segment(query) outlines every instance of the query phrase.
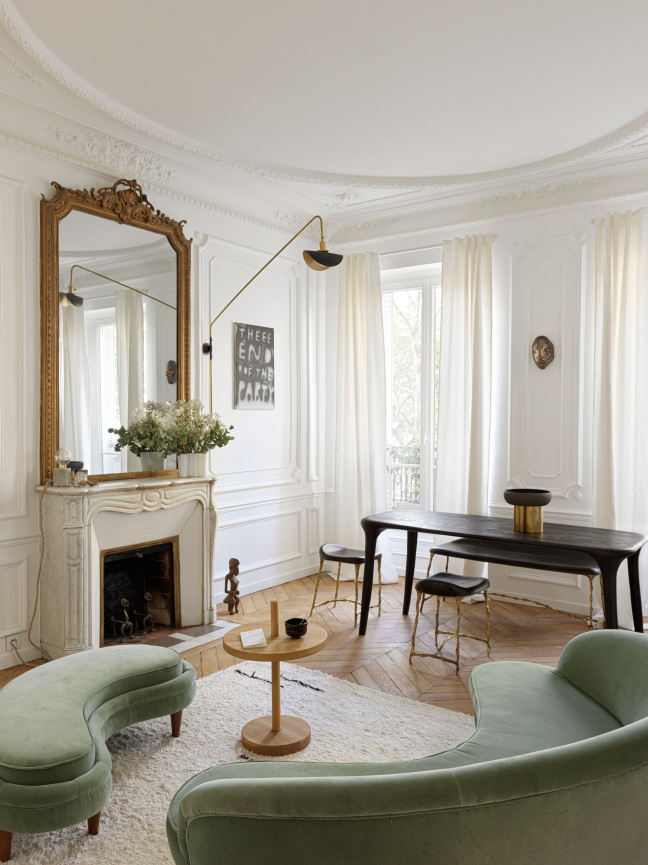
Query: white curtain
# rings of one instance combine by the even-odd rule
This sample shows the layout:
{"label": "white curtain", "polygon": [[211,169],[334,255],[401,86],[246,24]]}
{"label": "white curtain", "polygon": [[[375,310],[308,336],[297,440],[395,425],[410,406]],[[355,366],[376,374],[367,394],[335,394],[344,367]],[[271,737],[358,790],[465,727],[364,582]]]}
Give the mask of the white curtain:
{"label": "white curtain", "polygon": [[84,314],[83,308],[71,306],[61,307],[62,351],[61,363],[62,379],[62,425],[59,437],[59,446],[67,448],[72,453],[72,460],[82,460],[86,469],[94,471],[97,467],[92,465],[92,444],[91,429],[89,367]]}
{"label": "white curtain", "polygon": [[[334,520],[331,542],[358,549],[364,549],[364,533],[359,522],[363,517],[386,509],[386,429],[385,406],[385,357],[379,261],[377,253],[346,255],[340,267],[337,357],[337,394]],[[381,533],[377,549],[383,554],[381,566],[383,583],[398,581],[391,555],[387,533]],[[342,569],[343,578],[352,579],[356,571],[350,567]]]}
{"label": "white curtain", "polygon": [[[645,442],[648,418],[648,207],[635,212],[611,213],[596,221],[595,322],[594,413],[593,438],[594,455],[593,488],[593,525],[606,528],[648,533],[648,449]],[[626,565],[619,569],[617,595],[619,625],[633,630]],[[643,551],[640,557],[640,580],[645,614],[648,609],[648,559]]]}
{"label": "white curtain", "polygon": [[[472,235],[443,242],[442,270],[439,403],[437,444],[438,458],[435,494],[435,510],[479,515],[487,513],[490,440],[492,305],[491,235]],[[484,571],[481,563],[464,562],[463,573],[479,575]],[[461,560],[456,560],[452,570],[462,567]],[[449,539],[436,538],[440,543]]]}
{"label": "white curtain", "polygon": [[[133,411],[144,404],[144,317],[142,296],[129,290],[115,292],[116,310],[116,345],[118,396],[120,419],[122,425],[127,426]],[[122,451],[122,471],[141,471],[140,459],[128,451]]]}

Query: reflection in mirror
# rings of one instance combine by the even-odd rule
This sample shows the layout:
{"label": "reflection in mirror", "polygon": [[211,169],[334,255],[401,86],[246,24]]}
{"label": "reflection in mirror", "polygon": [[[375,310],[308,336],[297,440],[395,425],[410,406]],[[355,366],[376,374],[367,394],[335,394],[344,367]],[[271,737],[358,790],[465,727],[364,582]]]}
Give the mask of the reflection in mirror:
{"label": "reflection in mirror", "polygon": [[[165,237],[73,209],[59,224],[59,444],[71,451],[73,460],[81,460],[92,475],[142,471],[140,459],[127,450],[114,452],[115,437],[107,429],[127,425],[133,411],[148,401],[177,400],[177,254]],[[175,468],[170,457],[165,468]]]}

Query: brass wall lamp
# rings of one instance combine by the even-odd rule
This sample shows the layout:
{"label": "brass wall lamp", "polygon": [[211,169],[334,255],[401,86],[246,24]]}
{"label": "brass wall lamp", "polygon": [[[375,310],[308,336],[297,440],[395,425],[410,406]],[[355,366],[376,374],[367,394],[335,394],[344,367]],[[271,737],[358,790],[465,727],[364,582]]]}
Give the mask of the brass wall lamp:
{"label": "brass wall lamp", "polygon": [[75,268],[85,271],[106,280],[137,293],[141,294],[149,300],[154,300],[176,311],[176,307],[138,289],[118,281],[110,277],[80,265],[76,264],[72,266],[70,273],[70,280],[67,292],[59,292],[59,304],[64,307],[69,306],[81,307],[85,300],[74,292],[73,279],[73,272]]}
{"label": "brass wall lamp", "polygon": [[210,411],[213,411],[213,344],[212,329],[214,324],[239,295],[303,232],[315,221],[319,219],[320,227],[320,243],[319,250],[305,250],[302,257],[309,268],[318,271],[323,271],[340,264],[343,259],[342,255],[328,251],[324,239],[323,222],[321,216],[316,215],[308,222],[242,287],[210,323],[209,342],[204,342],[202,348],[203,353],[209,356],[210,364]]}

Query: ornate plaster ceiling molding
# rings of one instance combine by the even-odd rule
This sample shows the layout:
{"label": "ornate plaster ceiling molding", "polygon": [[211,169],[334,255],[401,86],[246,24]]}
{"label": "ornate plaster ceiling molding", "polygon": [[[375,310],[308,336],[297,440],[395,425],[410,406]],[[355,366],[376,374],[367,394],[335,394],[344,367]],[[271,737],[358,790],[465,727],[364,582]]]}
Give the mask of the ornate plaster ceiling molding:
{"label": "ornate plaster ceiling molding", "polygon": [[492,195],[481,198],[476,202],[479,207],[494,207],[505,208],[510,205],[516,207],[522,202],[541,204],[550,202],[557,203],[565,202],[575,194],[582,192],[599,183],[600,177],[592,177],[575,179],[561,178],[535,182],[505,189]]}
{"label": "ornate plaster ceiling molding", "polygon": [[0,56],[5,62],[0,66],[11,75],[32,84],[44,89],[53,90],[54,88],[20,62],[9,52],[5,48],[0,46]]}
{"label": "ornate plaster ceiling molding", "polygon": [[331,195],[340,197],[336,206],[342,207],[354,201],[348,191],[370,187],[382,190],[399,190],[413,193],[449,193],[496,182],[507,183],[541,173],[558,170],[598,158],[614,158],[618,149],[644,147],[643,141],[648,135],[648,113],[610,134],[574,150],[538,162],[490,172],[440,177],[374,177],[335,175],[246,162],[223,155],[193,139],[180,135],[128,109],[93,86],[63,63],[39,38],[24,20],[10,0],[0,0],[0,23],[19,47],[52,78],[86,103],[126,126],[153,140],[187,154],[225,166],[288,189],[294,184],[325,185],[338,185],[341,191]]}
{"label": "ornate plaster ceiling molding", "polygon": [[398,222],[398,217],[393,216],[384,218],[347,223],[332,231],[329,241],[332,245],[343,245],[371,239],[386,237],[393,233],[394,228]]}
{"label": "ornate plaster ceiling molding", "polygon": [[[166,186],[150,181],[147,185],[147,191],[162,195],[168,198],[212,213],[225,219],[240,222],[270,232],[285,236],[287,232],[284,227],[234,211],[220,207],[210,202],[180,193]],[[48,148],[34,142],[0,131],[0,143],[19,151],[31,153],[52,160],[61,162],[87,172],[95,177],[99,174],[105,176],[106,180],[114,180],[114,173],[105,168],[98,169],[96,165],[72,155]]]}
{"label": "ornate plaster ceiling molding", "polygon": [[177,175],[177,172],[166,167],[158,157],[134,144],[99,133],[79,133],[63,130],[57,127],[49,127],[45,131],[68,151],[88,159],[95,164],[115,174],[134,177],[159,183],[167,182]]}

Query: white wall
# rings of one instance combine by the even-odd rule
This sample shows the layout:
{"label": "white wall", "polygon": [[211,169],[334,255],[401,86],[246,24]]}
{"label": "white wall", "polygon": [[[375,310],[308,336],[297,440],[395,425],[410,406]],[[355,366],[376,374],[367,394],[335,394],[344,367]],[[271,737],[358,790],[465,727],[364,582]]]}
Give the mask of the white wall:
{"label": "white wall", "polygon": [[[223,581],[230,556],[241,560],[241,590],[244,594],[315,571],[323,510],[323,439],[318,433],[324,406],[319,394],[323,389],[323,283],[302,264],[287,256],[279,259],[225,314],[214,330],[214,407],[235,430],[236,440],[212,458],[212,469],[218,476],[216,504],[219,513],[214,589],[217,602],[223,598]],[[39,497],[35,490],[39,477],[39,198],[51,196],[51,180],[76,189],[111,185],[123,173],[97,174],[92,169],[69,165],[64,155],[18,145],[0,145],[0,313],[2,377],[0,389],[0,669],[16,664],[15,654],[6,651],[5,635],[20,634],[22,655],[30,661],[40,654],[28,645],[27,634],[35,600],[39,558]],[[209,321],[236,292],[293,234],[179,196],[148,192],[152,204],[175,219],[188,219],[184,232],[194,239],[192,266],[192,393],[209,405],[209,364],[200,347],[209,335]],[[277,398],[275,411],[235,411],[232,407],[232,320],[274,327],[277,339]],[[32,638],[39,642],[39,619],[36,615]]]}
{"label": "white wall", "polygon": [[[630,201],[611,199],[603,203],[572,206],[537,215],[514,216],[457,225],[448,228],[347,245],[346,251],[374,250],[383,253],[439,246],[444,239],[477,232],[497,234],[493,247],[494,313],[493,348],[493,401],[489,514],[512,518],[512,508],[503,501],[503,490],[513,485],[551,489],[554,498],[545,511],[545,520],[586,525],[592,522],[592,428],[594,289],[594,227],[591,221],[609,211],[648,206],[648,195]],[[589,610],[589,580],[576,576],[490,566],[492,588],[552,604],[569,611],[583,613]],[[543,371],[536,368],[531,357],[531,343],[540,333],[549,337],[555,345],[555,361]],[[429,557],[430,538],[420,537],[416,576],[424,576]],[[405,533],[394,533],[392,543],[399,572],[404,574]],[[328,412],[327,437],[334,437],[334,415]],[[332,292],[328,314],[332,324],[335,319],[334,296]],[[329,507],[326,526],[332,525]]]}

